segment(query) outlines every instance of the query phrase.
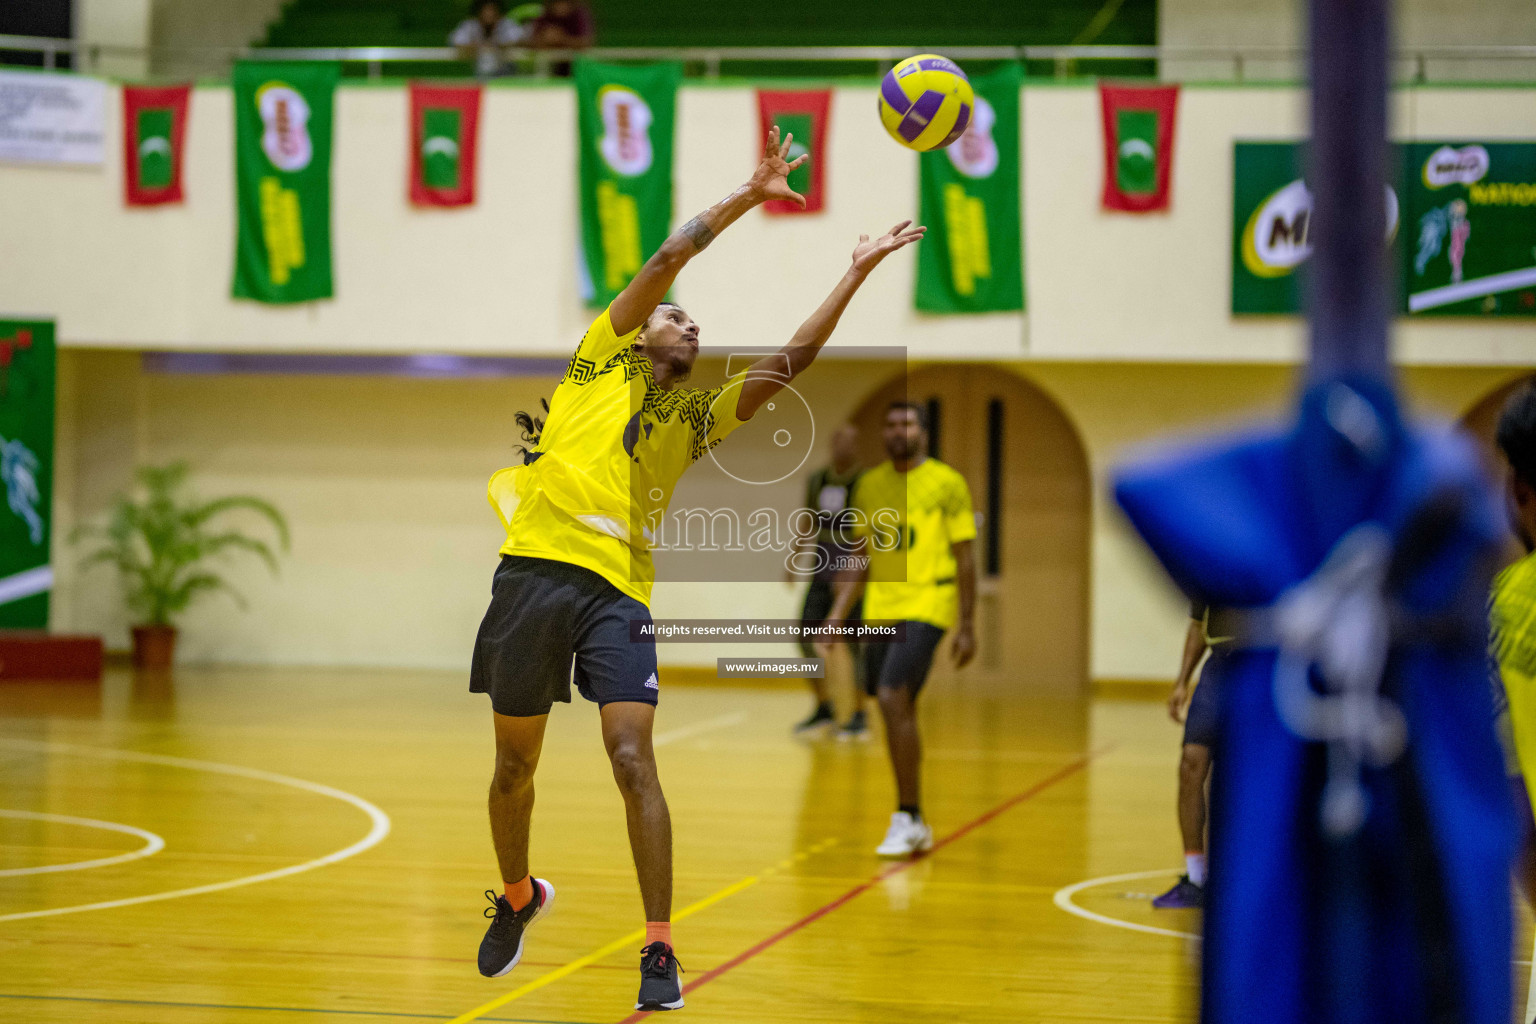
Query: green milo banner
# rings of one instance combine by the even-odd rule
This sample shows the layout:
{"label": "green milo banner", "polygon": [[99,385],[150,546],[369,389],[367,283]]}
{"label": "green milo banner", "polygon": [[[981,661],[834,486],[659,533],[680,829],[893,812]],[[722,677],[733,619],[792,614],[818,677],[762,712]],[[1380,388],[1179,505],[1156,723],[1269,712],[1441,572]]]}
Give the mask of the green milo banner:
{"label": "green milo banner", "polygon": [[1417,142],[1405,145],[1404,262],[1406,305],[1412,315],[1503,316],[1536,316],[1536,142]]}
{"label": "green milo banner", "polygon": [[336,65],[241,62],[236,64],[232,81],[235,110],[238,233],[232,295],[270,303],[294,303],[333,296],[331,249],[331,161],[334,93],[339,73]]}
{"label": "green milo banner", "polygon": [[51,498],[55,412],[55,343],[53,322],[0,320],[0,471],[6,495],[6,509],[0,513],[0,628],[46,629],[48,624],[49,595],[54,581],[50,564]]}
{"label": "green milo banner", "polygon": [[1019,310],[1024,308],[1020,214],[1020,164],[1019,101],[1022,72],[1015,64],[971,80],[977,102],[970,128],[952,146],[920,155],[920,222],[928,226],[928,236],[919,247],[915,307],[923,312],[960,313]]}
{"label": "green milo banner", "polygon": [[[1312,196],[1304,179],[1305,146],[1296,142],[1236,142],[1234,148],[1231,308],[1233,314],[1295,314],[1303,311],[1302,292],[1305,285],[1305,265],[1312,252],[1311,235]],[[1400,187],[1385,188],[1387,230],[1389,241],[1397,237],[1400,218]],[[1397,168],[1401,147],[1394,147],[1388,168]]]}
{"label": "green milo banner", "polygon": [[608,305],[668,236],[672,214],[673,184],[672,173],[676,93],[682,76],[682,64],[671,62],[639,67],[616,66],[578,60],[574,71],[578,108],[581,238],[584,299],[596,309]]}

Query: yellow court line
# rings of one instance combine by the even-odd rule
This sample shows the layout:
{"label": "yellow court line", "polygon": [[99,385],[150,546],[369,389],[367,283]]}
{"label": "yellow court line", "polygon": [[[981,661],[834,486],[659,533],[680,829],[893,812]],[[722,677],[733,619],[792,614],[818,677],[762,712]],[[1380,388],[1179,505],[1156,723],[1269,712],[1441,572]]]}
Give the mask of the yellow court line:
{"label": "yellow court line", "polygon": [[[463,1024],[477,1019],[492,1011],[578,971],[644,939],[645,931],[642,927],[592,952],[574,960],[453,1019],[449,1024]],[[760,882],[760,875],[748,876],[685,908],[673,915],[674,921],[683,919]]]}
{"label": "yellow court line", "polygon": [[[544,987],[642,940],[645,935],[645,929],[638,929],[599,949],[559,967],[452,1020],[447,1024],[465,1024],[528,994]],[[748,876],[688,906],[673,915],[673,921],[681,920],[707,908],[759,882],[764,878],[778,873],[809,857],[839,843],[839,838],[829,838],[754,875]]]}

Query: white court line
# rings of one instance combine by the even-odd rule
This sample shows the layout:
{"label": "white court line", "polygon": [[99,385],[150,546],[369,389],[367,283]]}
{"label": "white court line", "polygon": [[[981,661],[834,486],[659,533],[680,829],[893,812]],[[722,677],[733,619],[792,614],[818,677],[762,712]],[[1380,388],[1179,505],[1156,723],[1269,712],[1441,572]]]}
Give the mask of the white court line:
{"label": "white court line", "polygon": [[53,916],[128,906],[217,892],[294,875],[345,860],[378,844],[389,834],[391,823],[387,815],[371,802],[341,790],[289,776],[241,766],[122,750],[20,740],[0,739],[0,746],[36,752],[152,764],[252,779],[290,787],[339,800],[362,810],[371,820],[372,826],[366,836],[351,845],[324,856],[276,870],[205,885],[114,900],[41,910],[0,915],[0,922]]}
{"label": "white court line", "polygon": [[1072,897],[1081,890],[1107,884],[1178,875],[1176,870],[1155,870],[1099,877],[1087,880],[1064,887],[1054,894],[1053,901],[1057,907],[1073,915],[1103,924],[1144,933],[1201,941],[1201,936],[1191,933],[1140,924],[1110,917],[1090,911],[1074,903]]}
{"label": "white court line", "polygon": [[[1169,877],[1177,874],[1176,870],[1157,870],[1107,876],[1086,880],[1060,889],[1053,895],[1053,901],[1057,907],[1071,914],[1095,922],[1138,932],[1202,941],[1202,937],[1195,934],[1130,922],[1089,911],[1073,902],[1072,898],[1077,892],[1100,885],[1160,877]],[[1536,1013],[1536,953],[1533,953],[1531,978],[1525,1020],[1531,1020]],[[1513,964],[1522,965],[1522,961],[1514,960]]]}
{"label": "white court line", "polygon": [[4,869],[0,869],[0,877],[9,877],[89,869],[120,863],[153,855],[166,847],[163,838],[154,833],[131,826],[112,822],[40,812],[0,809],[0,818],[9,818],[40,821],[100,829],[133,835],[145,840],[145,845],[135,850],[103,858],[58,864]]}
{"label": "white court line", "polygon": [[653,740],[653,747],[660,746],[743,722],[746,717],[746,712],[734,712],[681,727],[656,735]]}

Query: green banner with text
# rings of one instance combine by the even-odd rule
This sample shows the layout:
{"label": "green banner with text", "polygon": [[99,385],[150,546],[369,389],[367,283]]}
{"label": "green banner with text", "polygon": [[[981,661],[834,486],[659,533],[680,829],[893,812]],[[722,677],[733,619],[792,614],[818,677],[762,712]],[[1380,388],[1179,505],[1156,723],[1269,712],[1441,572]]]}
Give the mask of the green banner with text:
{"label": "green banner with text", "polygon": [[683,66],[673,62],[637,67],[577,61],[574,73],[578,107],[582,290],[587,303],[597,309],[611,302],[668,236],[672,214],[673,188],[672,170],[676,96]]}
{"label": "green banner with text", "polygon": [[1404,267],[1407,310],[1412,315],[1445,316],[1536,316],[1536,142],[1442,142],[1428,141],[1406,144],[1404,183]]}
{"label": "green banner with text", "polygon": [[53,322],[0,320],[0,471],[6,495],[6,509],[0,512],[0,629],[44,629],[48,627],[49,596],[54,580],[50,562],[51,512],[55,418],[55,343]]}
{"label": "green banner with text", "polygon": [[334,95],[339,67],[322,63],[288,64],[242,61],[235,66],[232,83],[235,109],[238,228],[233,295],[269,303],[292,303],[332,297],[333,291],[331,248],[331,164]]}
{"label": "green banner with text", "polygon": [[[1231,276],[1231,313],[1236,314],[1296,314],[1302,312],[1307,263],[1311,254],[1312,195],[1304,178],[1305,146],[1294,142],[1238,142],[1234,143]],[[1388,244],[1394,245],[1399,233],[1401,185],[1384,188]],[[1392,146],[1387,169],[1393,181],[1399,180],[1404,147]],[[1400,295],[1398,273],[1391,271],[1393,295]],[[1396,267],[1401,257],[1395,249],[1389,256],[1389,267]],[[1395,308],[1401,309],[1401,299],[1394,299]]]}
{"label": "green banner with text", "polygon": [[919,247],[915,307],[930,313],[963,313],[1022,310],[1024,306],[1020,206],[1020,68],[1013,64],[971,80],[977,102],[970,128],[947,148],[920,154],[920,222],[928,227],[928,235]]}

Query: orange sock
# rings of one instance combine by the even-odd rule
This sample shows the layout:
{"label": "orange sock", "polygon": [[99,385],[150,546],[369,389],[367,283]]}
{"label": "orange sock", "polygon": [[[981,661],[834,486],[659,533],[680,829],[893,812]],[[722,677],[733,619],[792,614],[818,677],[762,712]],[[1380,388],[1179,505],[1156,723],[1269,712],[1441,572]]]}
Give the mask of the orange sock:
{"label": "orange sock", "polygon": [[520,881],[512,883],[506,883],[504,887],[506,899],[514,911],[520,910],[533,900],[533,884],[530,876],[525,876]]}
{"label": "orange sock", "polygon": [[648,947],[652,943],[659,941],[670,947],[672,946],[671,922],[648,922],[646,924],[646,938],[645,943]]}

